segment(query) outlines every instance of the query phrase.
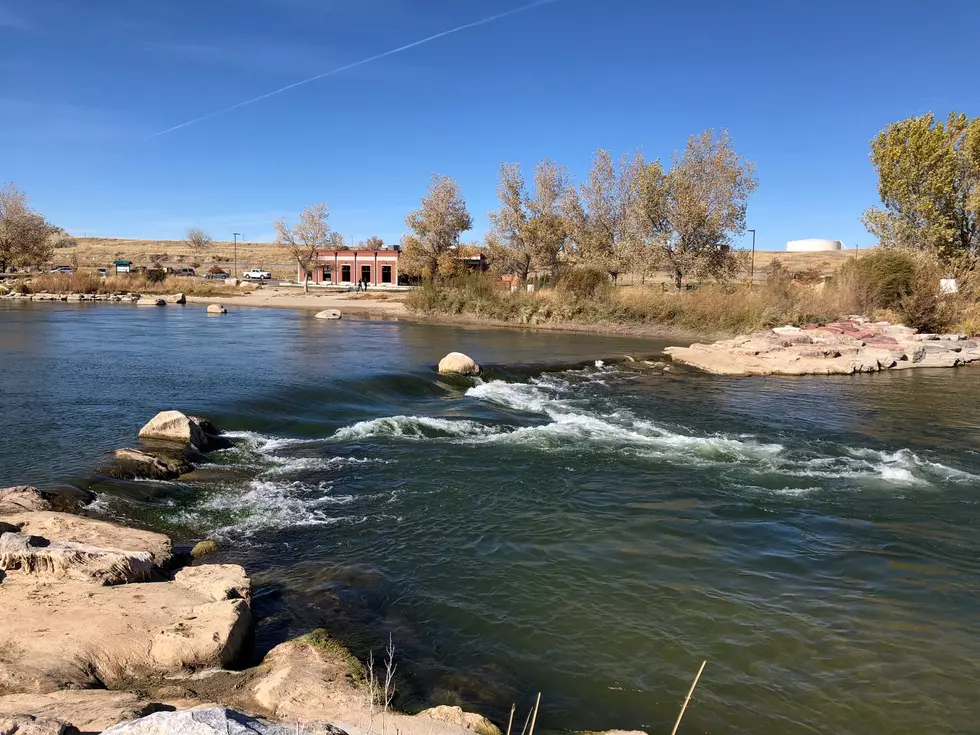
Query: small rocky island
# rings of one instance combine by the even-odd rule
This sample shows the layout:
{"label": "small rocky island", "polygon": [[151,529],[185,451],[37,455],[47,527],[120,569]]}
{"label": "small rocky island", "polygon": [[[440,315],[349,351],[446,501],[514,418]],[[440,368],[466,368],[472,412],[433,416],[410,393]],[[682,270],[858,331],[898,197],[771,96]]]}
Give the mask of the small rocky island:
{"label": "small rocky island", "polygon": [[732,376],[770,375],[847,375],[893,370],[954,367],[980,360],[980,342],[964,334],[925,334],[905,326],[884,321],[872,322],[860,316],[852,317],[823,325],[785,326],[706,344],[695,343],[688,347],[669,347],[663,351],[675,362],[691,366],[712,374]]}
{"label": "small rocky island", "polygon": [[[258,662],[252,652],[251,582],[241,565],[208,562],[218,547],[212,542],[200,542],[193,550],[175,548],[169,537],[85,515],[86,496],[19,486],[0,489],[0,730],[3,735],[72,735],[107,731],[120,735],[160,733],[328,733],[335,735],[398,732],[409,735],[500,735],[499,729],[483,716],[442,705],[413,716],[392,711],[366,667],[323,630],[281,643]],[[126,477],[179,476],[208,453],[229,443],[210,422],[174,411],[160,413],[140,431],[141,448],[112,451],[100,471]]]}

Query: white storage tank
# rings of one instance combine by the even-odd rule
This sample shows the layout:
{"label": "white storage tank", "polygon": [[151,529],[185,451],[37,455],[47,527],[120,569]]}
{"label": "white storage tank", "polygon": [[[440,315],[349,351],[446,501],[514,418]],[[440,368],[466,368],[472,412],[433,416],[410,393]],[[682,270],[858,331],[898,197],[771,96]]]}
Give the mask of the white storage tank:
{"label": "white storage tank", "polygon": [[788,252],[809,252],[838,251],[842,249],[842,241],[822,239],[802,239],[787,242],[786,248]]}

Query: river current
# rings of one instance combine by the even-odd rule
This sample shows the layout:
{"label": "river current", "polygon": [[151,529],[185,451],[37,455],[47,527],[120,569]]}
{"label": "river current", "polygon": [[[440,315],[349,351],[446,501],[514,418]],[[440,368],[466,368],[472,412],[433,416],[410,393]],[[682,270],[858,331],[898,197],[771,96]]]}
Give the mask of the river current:
{"label": "river current", "polygon": [[[512,701],[524,713],[542,691],[539,728],[552,731],[621,728],[668,732],[701,660],[709,661],[681,731],[764,735],[976,733],[980,710],[980,369],[906,371],[859,377],[728,379],[647,363],[666,343],[633,338],[466,328],[367,320],[319,321],[300,311],[233,308],[226,317],[208,318],[199,304],[142,310],[132,306],[0,303],[0,485],[72,483],[97,491],[96,512],[171,534],[180,543],[215,537],[223,549],[213,560],[245,564],[254,581],[259,652],[319,626],[328,629],[363,657],[392,637],[399,665],[398,703],[405,708],[458,703],[505,724]],[[104,451],[134,445],[139,427],[161,409],[206,415],[236,442],[179,482],[109,482],[92,475]],[[489,368],[481,378],[443,378],[432,369],[442,354],[459,349]]]}

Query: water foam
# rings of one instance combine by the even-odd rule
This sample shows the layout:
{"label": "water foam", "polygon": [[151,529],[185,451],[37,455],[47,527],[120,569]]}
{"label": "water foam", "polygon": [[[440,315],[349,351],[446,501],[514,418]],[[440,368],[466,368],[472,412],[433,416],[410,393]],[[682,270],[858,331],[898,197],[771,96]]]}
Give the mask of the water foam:
{"label": "water foam", "polygon": [[416,416],[399,415],[363,421],[337,430],[333,436],[335,440],[348,441],[359,439],[382,437],[395,437],[411,439],[421,439],[488,435],[495,433],[499,430],[471,420],[454,420]]}

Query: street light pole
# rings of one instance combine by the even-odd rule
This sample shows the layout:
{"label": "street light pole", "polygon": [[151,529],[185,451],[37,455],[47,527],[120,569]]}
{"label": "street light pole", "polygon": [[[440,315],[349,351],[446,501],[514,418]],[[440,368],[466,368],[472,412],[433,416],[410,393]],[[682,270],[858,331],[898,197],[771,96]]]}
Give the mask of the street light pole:
{"label": "street light pole", "polygon": [[754,259],[756,240],[756,230],[754,229],[747,230],[752,233],[752,251],[750,269],[750,279],[754,284]]}
{"label": "street light pole", "polygon": [[234,244],[234,254],[235,272],[234,277],[238,279],[237,250],[237,238],[241,236],[241,233],[233,232]]}

